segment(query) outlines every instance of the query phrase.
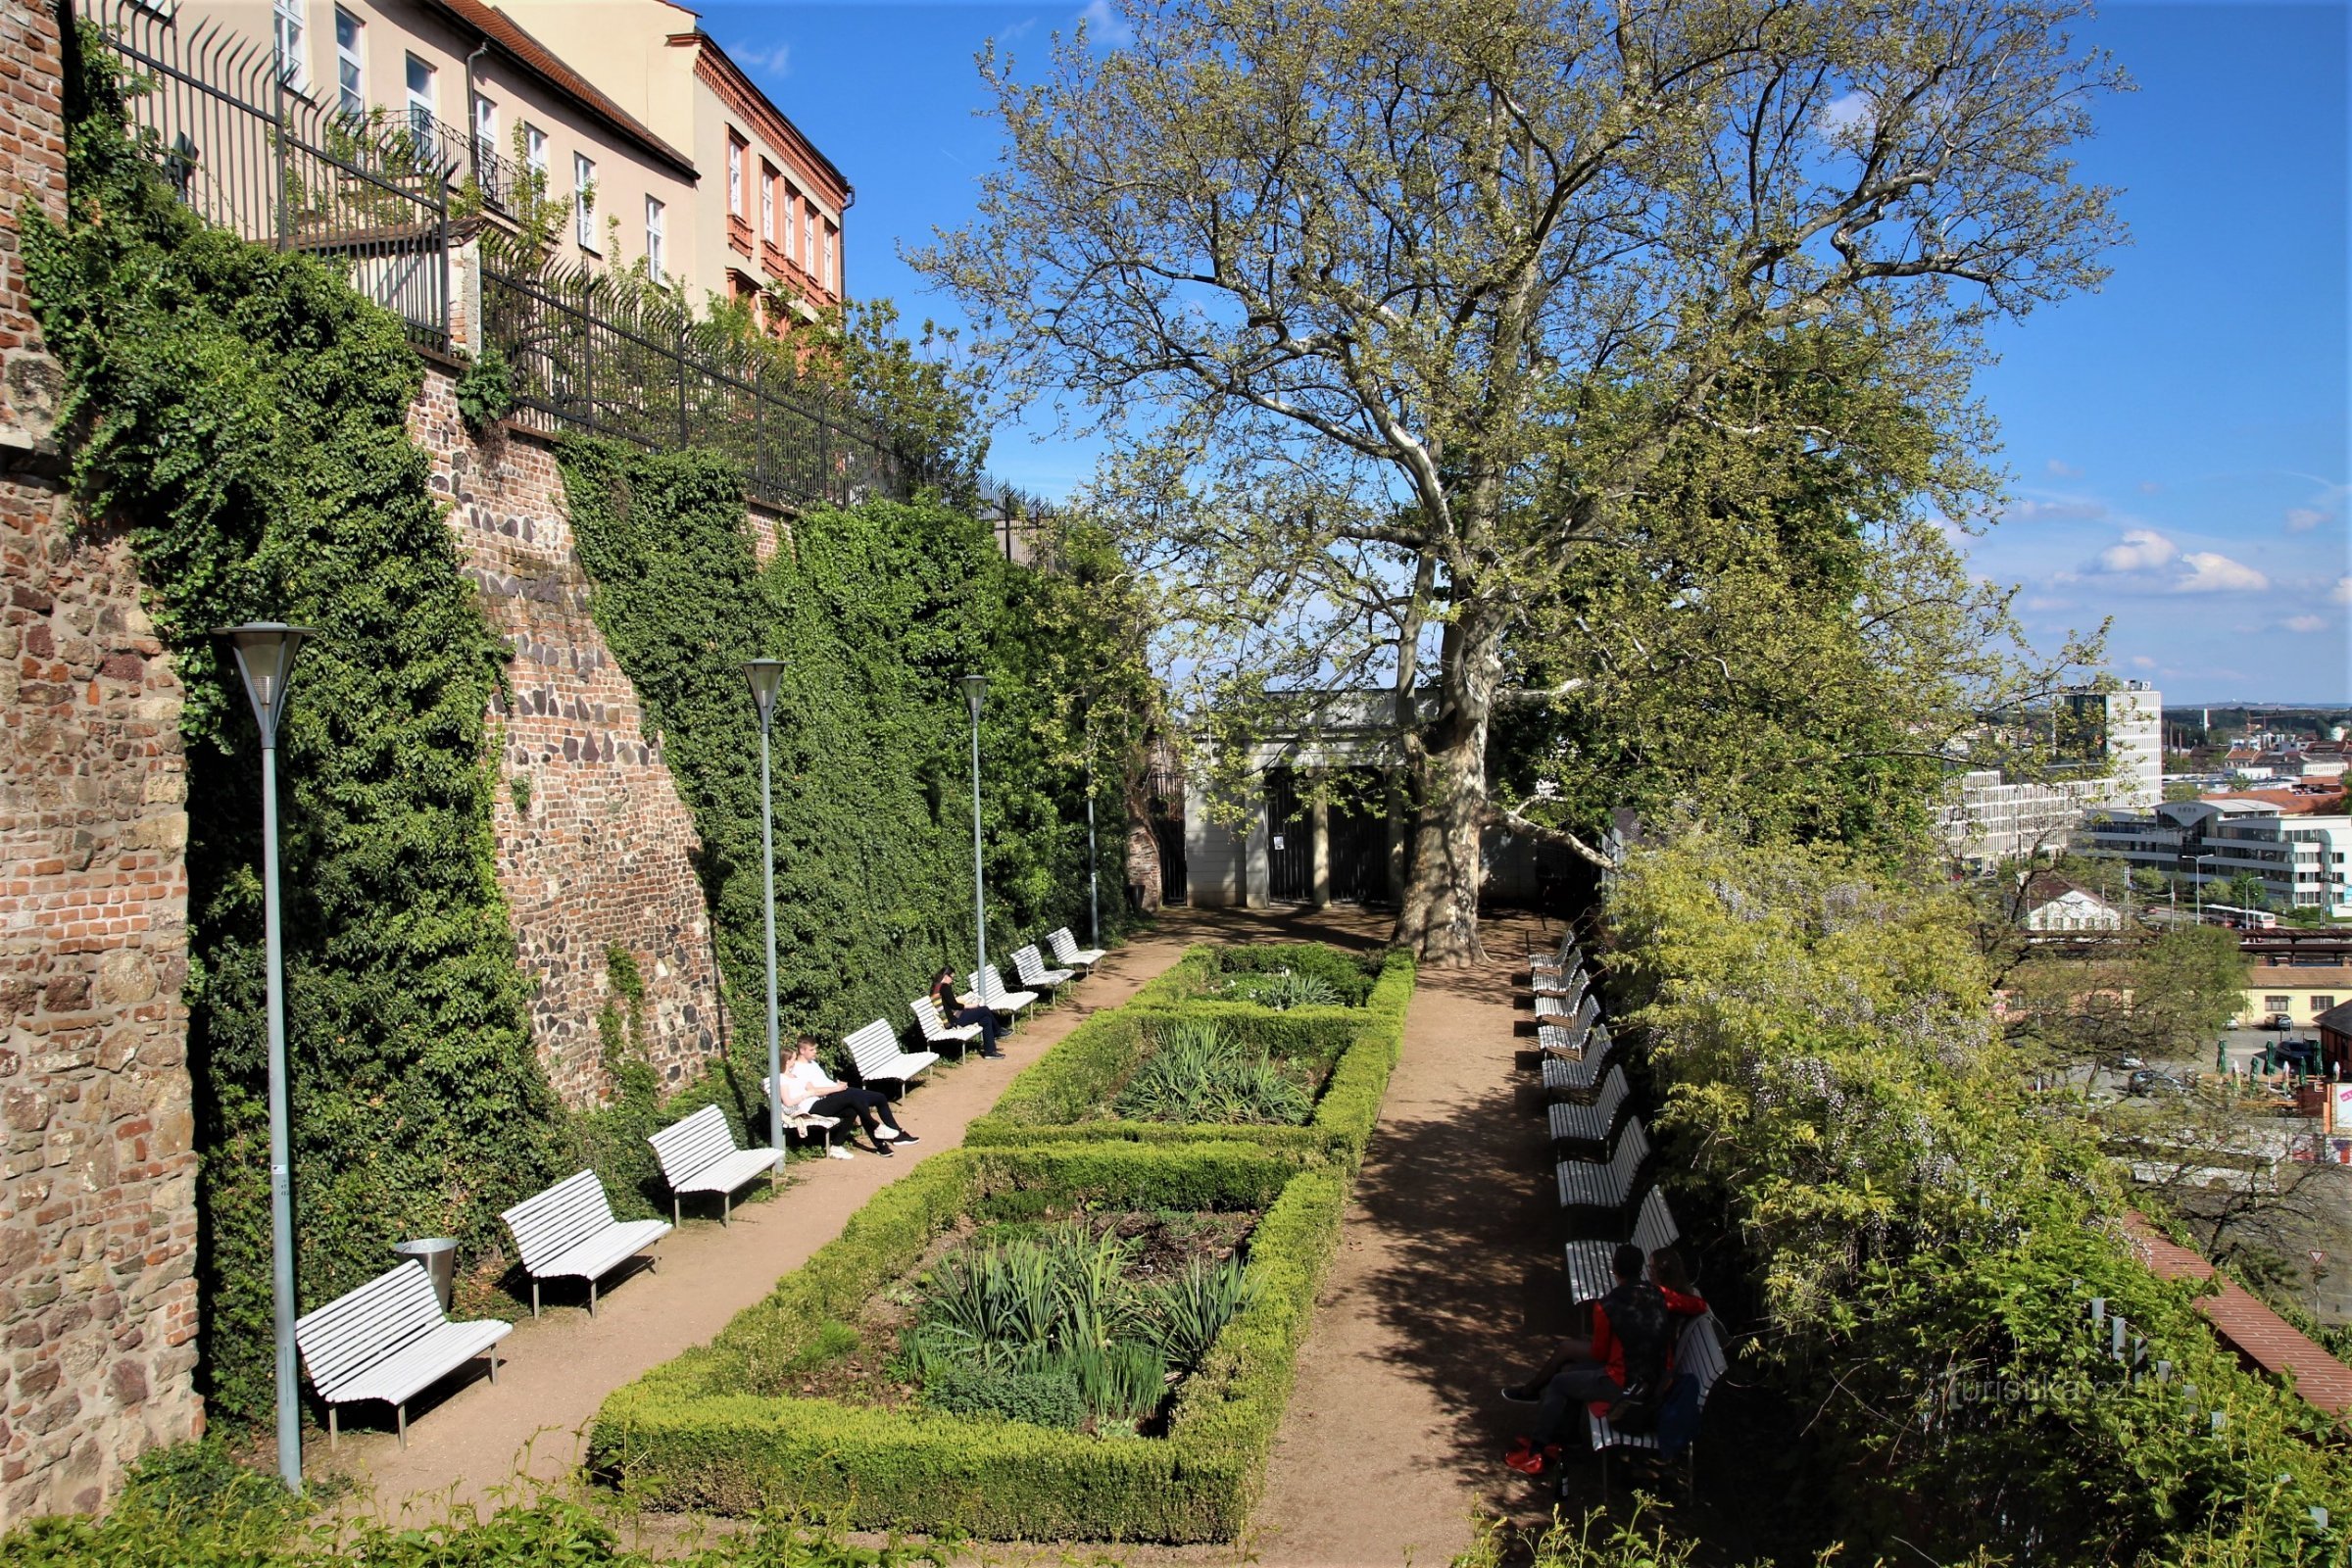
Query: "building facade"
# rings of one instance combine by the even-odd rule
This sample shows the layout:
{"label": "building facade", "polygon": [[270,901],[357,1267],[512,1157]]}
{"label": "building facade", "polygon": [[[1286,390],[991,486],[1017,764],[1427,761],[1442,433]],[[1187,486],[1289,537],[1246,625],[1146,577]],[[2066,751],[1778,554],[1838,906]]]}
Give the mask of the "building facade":
{"label": "building facade", "polygon": [[2147,812],[2095,810],[2084,820],[2073,843],[2081,852],[2118,858],[2136,869],[2152,870],[2179,885],[2199,889],[2249,874],[2261,880],[2267,906],[2274,910],[2317,909],[2334,916],[2352,917],[2352,816],[2287,815],[2272,804],[2247,801],[2193,801],[2162,804]]}
{"label": "building facade", "polygon": [[695,13],[665,0],[507,0],[507,10],[556,42],[584,74],[665,140],[688,150],[704,176],[694,210],[677,216],[691,265],[677,272],[699,305],[705,292],[731,301],[781,294],[805,317],[846,298],[844,218],[855,192],[845,176],[696,23]]}
{"label": "building facade", "polygon": [[2086,811],[2098,808],[2150,810],[2163,801],[2161,694],[2144,682],[2131,681],[2117,689],[2067,694],[2064,703],[2077,737],[2093,751],[2105,767],[2097,776],[2045,782],[2010,782],[1995,770],[1970,770],[1950,785],[1940,812],[1940,834],[1952,854],[1974,870],[1986,871],[2008,861],[2057,854],[2066,848]]}

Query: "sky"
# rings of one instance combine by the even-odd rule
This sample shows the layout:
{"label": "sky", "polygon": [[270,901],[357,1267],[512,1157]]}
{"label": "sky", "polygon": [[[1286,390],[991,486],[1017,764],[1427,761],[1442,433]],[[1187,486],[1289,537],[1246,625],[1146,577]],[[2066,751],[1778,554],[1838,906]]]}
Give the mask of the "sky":
{"label": "sky", "polygon": [[[2352,5],[2138,1],[2108,6],[2080,35],[2115,56],[2136,88],[2094,105],[2097,135],[2079,149],[2079,178],[2114,186],[2132,233],[2104,286],[1998,327],[1976,390],[1999,427],[2011,489],[2006,515],[1968,546],[1973,571],[2017,589],[2021,620],[2044,648],[2111,617],[2110,670],[2156,684],[2170,705],[2241,701],[2352,703],[2348,333]],[[967,219],[999,145],[973,57],[992,37],[1018,60],[1090,15],[1099,41],[1117,41],[1105,3],[789,3],[705,5],[702,24],[854,182],[845,251],[852,293],[895,298],[908,321],[959,319],[955,306],[905,264],[901,249]],[[1056,498],[1088,478],[1097,451],[1034,415],[1025,427],[999,430],[990,469],[1018,488]]]}

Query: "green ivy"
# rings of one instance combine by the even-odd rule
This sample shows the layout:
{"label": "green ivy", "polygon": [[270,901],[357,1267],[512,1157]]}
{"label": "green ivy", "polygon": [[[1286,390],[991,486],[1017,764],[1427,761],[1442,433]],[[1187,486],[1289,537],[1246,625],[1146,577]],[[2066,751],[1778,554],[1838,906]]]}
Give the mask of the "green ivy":
{"label": "green ivy", "polygon": [[[1061,570],[1043,574],[1004,563],[984,526],[936,502],[877,502],[800,516],[770,563],[757,559],[738,469],[711,453],[652,454],[603,441],[567,439],[559,453],[580,557],[594,583],[592,614],[642,702],[702,839],[699,862],[746,1085],[758,1093],[754,1053],[764,1038],[759,723],[741,666],[754,656],[786,660],[772,732],[779,994],[785,1027],[836,1037],[879,1015],[906,1030],[909,1004],[941,965],[968,969],[972,946],[969,721],[958,679],[975,667],[991,678],[980,732],[991,953],[1009,977],[1009,950],[1060,923],[1086,930],[1085,793],[1073,698],[1104,689],[1134,711],[1145,680],[1104,563],[1074,536]],[[1107,936],[1119,929],[1123,833],[1099,836]],[[1107,766],[1098,779],[1108,817],[1116,785]]]}
{"label": "green ivy", "polygon": [[67,372],[72,478],[90,514],[124,527],[181,682],[189,784],[190,1060],[197,1091],[203,1352],[210,1410],[231,1422],[269,1409],[270,1332],[258,738],[235,676],[207,628],[249,619],[289,620],[318,629],[297,665],[280,736],[285,956],[299,1289],[307,1308],[383,1270],[402,1237],[455,1235],[475,1254],[496,1245],[495,1214],[549,1174],[559,1114],[526,1034],[525,995],[494,868],[484,714],[502,679],[503,647],[481,616],[405,418],[422,372],[397,318],[363,300],[331,267],[206,228],[181,207],[123,129],[118,87],[102,70],[70,74],[69,217],[63,228],[27,215],[24,254],[33,305]]}

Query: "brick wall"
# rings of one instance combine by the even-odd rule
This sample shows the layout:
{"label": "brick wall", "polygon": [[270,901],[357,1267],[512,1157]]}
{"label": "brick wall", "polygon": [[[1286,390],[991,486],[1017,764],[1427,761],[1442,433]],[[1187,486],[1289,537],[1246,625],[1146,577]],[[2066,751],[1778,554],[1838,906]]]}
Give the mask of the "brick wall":
{"label": "brick wall", "polygon": [[[561,1097],[572,1105],[601,1102],[610,1088],[600,1063],[597,1014],[612,998],[607,950],[616,943],[635,956],[647,985],[649,1051],[666,1083],[682,1083],[720,1046],[721,1022],[710,928],[692,859],[700,842],[632,689],[589,615],[589,582],[577,563],[557,466],[547,449],[529,438],[493,430],[476,442],[458,416],[451,379],[435,370],[411,415],[411,435],[433,457],[433,485],[453,501],[452,524],[489,618],[514,649],[512,711],[500,715],[502,783],[495,808],[499,867],[525,971],[537,984],[532,1025],[540,1056]],[[513,786],[527,779],[528,810],[520,809]]]}
{"label": "brick wall", "polygon": [[144,612],[127,544],[76,515],[60,487],[50,427],[61,378],[26,309],[16,218],[22,200],[62,213],[58,38],[53,12],[19,0],[0,0],[0,1529],[35,1513],[96,1509],[141,1451],[202,1431],[202,1404],[193,1390],[196,1320],[191,1091],[185,1061],[185,781],[177,729],[181,692]]}

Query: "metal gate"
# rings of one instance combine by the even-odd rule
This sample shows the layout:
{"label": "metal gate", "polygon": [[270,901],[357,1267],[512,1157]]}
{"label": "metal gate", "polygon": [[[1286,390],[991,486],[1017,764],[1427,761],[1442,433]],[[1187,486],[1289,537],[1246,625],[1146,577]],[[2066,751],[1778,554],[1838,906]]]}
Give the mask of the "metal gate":
{"label": "metal gate", "polygon": [[1390,900],[1388,821],[1385,810],[1385,781],[1376,774],[1355,774],[1340,780],[1327,814],[1332,897],[1335,902],[1362,904],[1386,903]]}
{"label": "metal gate", "polygon": [[1150,820],[1158,861],[1161,903],[1166,906],[1180,906],[1189,902],[1189,881],[1187,872],[1185,825],[1181,795],[1170,797],[1154,793],[1150,802]]}
{"label": "metal gate", "polygon": [[1274,902],[1306,903],[1313,899],[1313,834],[1311,817],[1298,799],[1297,774],[1290,768],[1273,768],[1265,773],[1265,794],[1268,836],[1269,898]]}

